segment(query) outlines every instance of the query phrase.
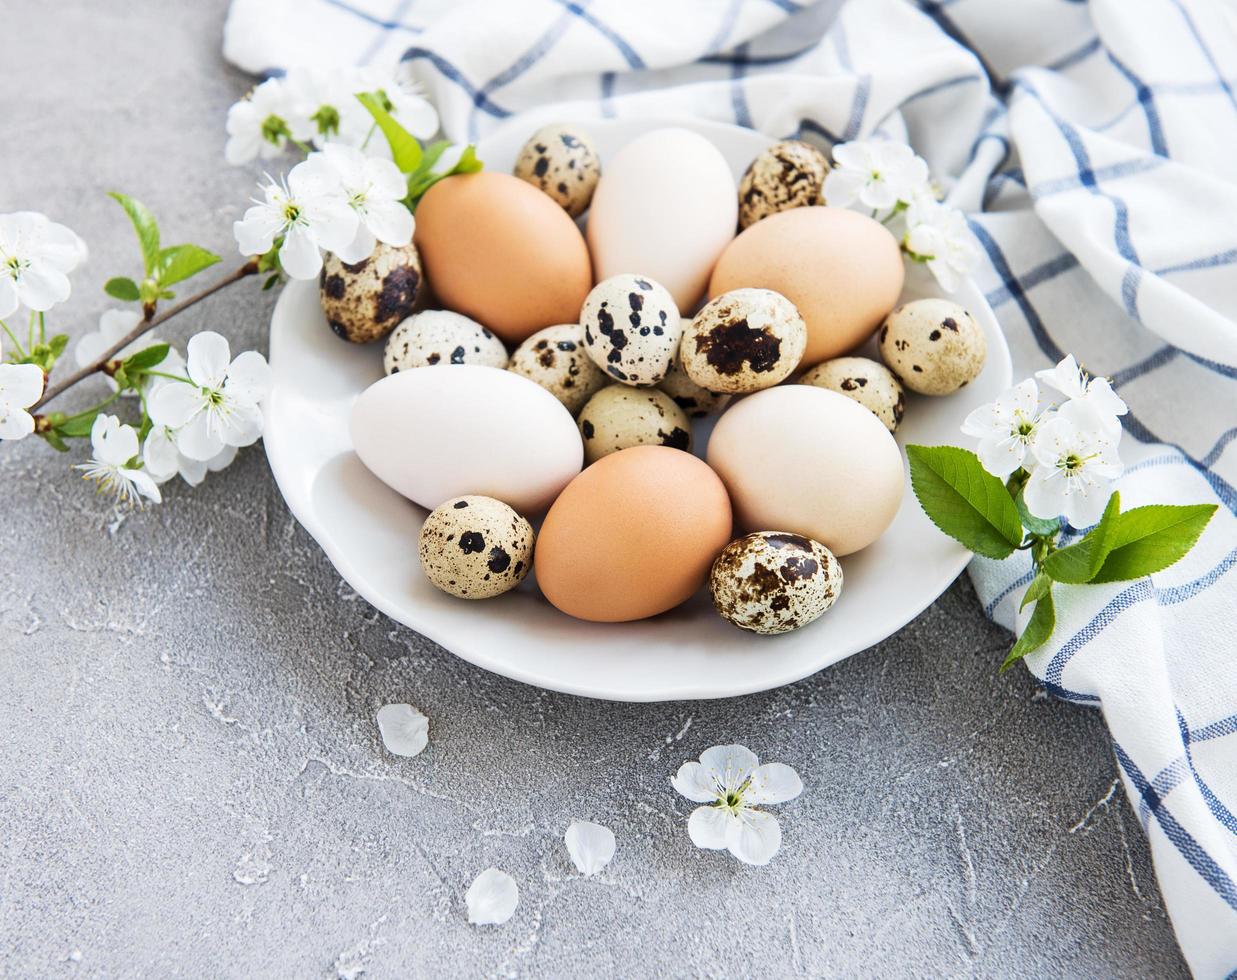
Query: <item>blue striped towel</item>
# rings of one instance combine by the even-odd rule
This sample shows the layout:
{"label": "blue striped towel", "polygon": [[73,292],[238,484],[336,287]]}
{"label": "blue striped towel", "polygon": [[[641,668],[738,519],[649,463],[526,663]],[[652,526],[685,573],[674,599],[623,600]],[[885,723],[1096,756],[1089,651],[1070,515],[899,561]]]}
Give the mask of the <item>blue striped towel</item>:
{"label": "blue striped towel", "polygon": [[[519,112],[561,103],[564,117],[694,115],[830,144],[876,133],[912,143],[970,219],[987,257],[977,276],[1010,339],[1018,379],[1074,353],[1093,373],[1109,375],[1127,404],[1122,504],[1218,502],[1221,509],[1189,558],[1146,581],[1059,590],[1057,636],[1026,663],[1049,693],[1103,710],[1125,787],[1149,837],[1162,892],[1189,966],[1202,978],[1237,972],[1237,447],[1237,70],[1237,8],[1210,0],[918,0],[866,0],[846,5],[827,0],[234,0],[224,41],[228,58],[255,73],[302,64],[405,62],[440,110],[448,137],[473,140]],[[988,614],[1011,629],[1030,573],[1028,562],[974,560],[970,573]]]}

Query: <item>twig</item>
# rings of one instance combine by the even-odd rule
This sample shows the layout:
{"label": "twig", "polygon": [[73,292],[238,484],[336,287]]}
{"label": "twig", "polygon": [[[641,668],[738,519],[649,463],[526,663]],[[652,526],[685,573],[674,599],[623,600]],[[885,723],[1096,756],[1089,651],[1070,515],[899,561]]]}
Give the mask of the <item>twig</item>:
{"label": "twig", "polygon": [[34,413],[67,390],[88,377],[105,369],[115,355],[144,334],[188,309],[209,296],[246,277],[258,273],[258,260],[254,257],[226,277],[200,291],[169,307],[157,315],[143,319],[134,329],[98,357],[95,361],[73,373],[57,384],[49,387],[39,401],[27,411]]}

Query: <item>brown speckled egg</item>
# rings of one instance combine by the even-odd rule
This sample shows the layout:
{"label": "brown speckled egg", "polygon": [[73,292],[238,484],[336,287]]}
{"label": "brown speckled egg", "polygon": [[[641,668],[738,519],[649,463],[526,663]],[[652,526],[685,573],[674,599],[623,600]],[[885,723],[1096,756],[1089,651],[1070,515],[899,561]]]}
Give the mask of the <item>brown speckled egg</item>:
{"label": "brown speckled egg", "polygon": [[814,146],[799,140],[783,140],[768,147],[750,163],[739,185],[739,226],[744,229],[771,214],[799,207],[824,205],[823,185],[830,168],[827,156]]}
{"label": "brown speckled egg", "polygon": [[774,386],[790,375],[798,365],[805,348],[807,337],[806,325],[794,305],[782,295],[767,289],[743,288],[720,295],[705,305],[685,329],[679,353],[682,366],[691,380],[707,390],[720,393],[746,393]]}
{"label": "brown speckled egg", "polygon": [[469,364],[505,368],[508,361],[507,352],[501,341],[490,331],[470,318],[450,311],[430,310],[416,314],[402,322],[388,338],[384,353],[384,368],[386,375],[426,366]]}
{"label": "brown speckled egg", "polygon": [[682,320],[673,298],[667,289],[655,281],[641,275],[621,274],[604,280],[593,287],[586,298],[580,313],[580,323],[584,330],[585,348],[592,360],[613,379],[629,385],[644,387],[657,385],[668,372],[682,334]]}
{"label": "brown speckled egg", "polygon": [[[658,386],[663,391],[670,395],[677,405],[685,411],[690,418],[704,418],[721,409],[730,399],[731,395],[711,392],[694,383],[682,367],[680,353],[677,351],[670,370]],[[682,323],[685,332],[691,322],[691,318],[683,318]]]}
{"label": "brown speckled egg", "polygon": [[586,463],[590,464],[611,453],[641,445],[661,445],[688,451],[691,446],[691,425],[686,413],[665,393],[657,389],[638,390],[621,384],[612,384],[595,394],[581,411],[578,422],[583,439]]}
{"label": "brown speckled egg", "polygon": [[575,323],[552,326],[542,329],[524,341],[512,354],[508,369],[530,379],[554,395],[574,417],[591,396],[610,383],[610,379],[593,362],[584,351],[582,327]]}
{"label": "brown speckled egg", "polygon": [[843,582],[842,569],[833,554],[821,543],[794,533],[763,531],[749,534],[730,543],[719,555],[712,566],[709,583],[714,605],[723,617],[740,628],[765,635],[786,633],[813,622],[829,609],[841,593]]}
{"label": "brown speckled egg", "polygon": [[574,217],[584,212],[589,205],[601,173],[600,160],[591,139],[576,128],[556,124],[543,127],[536,132],[523,147],[515,164],[514,175],[542,190]]}
{"label": "brown speckled egg", "polygon": [[379,243],[371,257],[354,264],[345,264],[333,254],[326,254],[319,280],[321,306],[331,328],[342,339],[355,343],[368,343],[385,337],[402,321],[413,313],[422,282],[422,269],[418,250],[411,244],[400,247]]}
{"label": "brown speckled egg", "polygon": [[971,315],[961,305],[945,299],[928,298],[913,301],[898,307],[889,314],[879,332],[880,353],[886,364],[907,388],[921,394],[937,396],[951,394],[978,376],[986,360],[987,348],[983,331]]}
{"label": "brown speckled egg", "polygon": [[800,377],[798,383],[825,388],[846,396],[862,405],[878,417],[890,432],[895,432],[904,414],[905,402],[903,388],[891,371],[880,363],[863,357],[840,357],[820,364],[810,369]]}
{"label": "brown speckled egg", "polygon": [[424,571],[430,582],[443,591],[460,598],[473,599],[489,598],[506,592],[518,585],[531,567],[534,547],[534,532],[529,522],[506,504],[490,497],[470,495],[450,499],[431,512],[423,524],[419,538],[419,554]]}

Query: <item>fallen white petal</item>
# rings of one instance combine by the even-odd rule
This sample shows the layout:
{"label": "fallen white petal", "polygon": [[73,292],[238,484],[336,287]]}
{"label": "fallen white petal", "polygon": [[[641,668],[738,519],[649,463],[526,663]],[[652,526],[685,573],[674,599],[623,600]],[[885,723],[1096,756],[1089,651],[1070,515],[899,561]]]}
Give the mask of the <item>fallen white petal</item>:
{"label": "fallen white petal", "polygon": [[491,867],[480,873],[466,892],[465,899],[468,912],[468,921],[473,924],[502,924],[511,918],[518,904],[519,895],[516,883],[510,875],[498,869]]}
{"label": "fallen white petal", "polygon": [[596,823],[580,821],[573,821],[565,834],[565,843],[570,856],[577,869],[586,876],[591,876],[601,871],[613,858],[616,848],[615,836],[611,830]]}
{"label": "fallen white petal", "polygon": [[429,721],[425,715],[410,705],[406,704],[386,704],[377,713],[377,721],[385,748],[393,754],[401,756],[410,757],[418,755],[427,745]]}

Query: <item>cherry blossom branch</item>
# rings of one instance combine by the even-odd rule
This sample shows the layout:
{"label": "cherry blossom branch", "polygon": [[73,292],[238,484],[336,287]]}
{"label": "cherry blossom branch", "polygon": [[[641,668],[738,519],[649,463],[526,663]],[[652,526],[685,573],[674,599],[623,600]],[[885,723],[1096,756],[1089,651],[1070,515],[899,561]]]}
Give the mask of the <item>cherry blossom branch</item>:
{"label": "cherry blossom branch", "polygon": [[188,309],[204,299],[246,277],[256,274],[259,270],[259,261],[255,256],[226,277],[173,305],[157,315],[153,315],[153,308],[148,308],[146,317],[131,331],[99,356],[95,361],[73,373],[55,385],[48,387],[41,399],[29,409],[32,414],[75,385],[98,372],[106,370],[109,363],[119,352],[144,334]]}

